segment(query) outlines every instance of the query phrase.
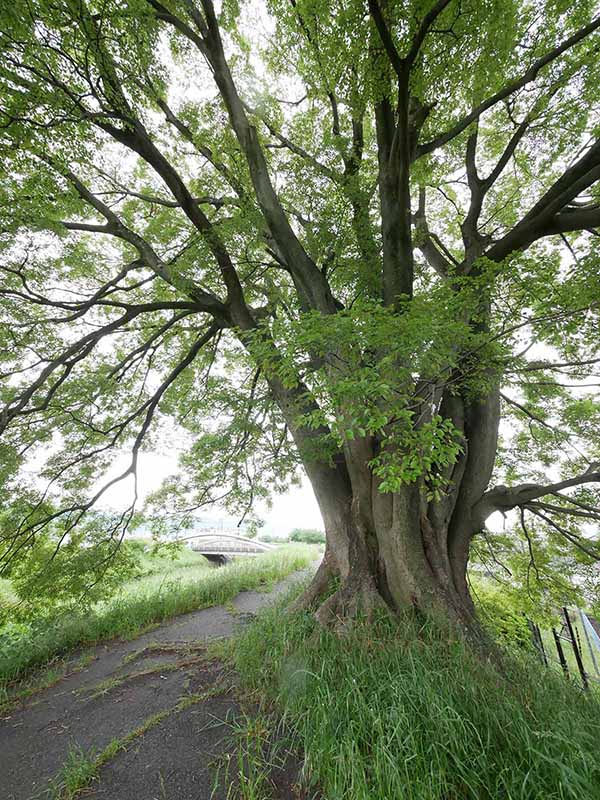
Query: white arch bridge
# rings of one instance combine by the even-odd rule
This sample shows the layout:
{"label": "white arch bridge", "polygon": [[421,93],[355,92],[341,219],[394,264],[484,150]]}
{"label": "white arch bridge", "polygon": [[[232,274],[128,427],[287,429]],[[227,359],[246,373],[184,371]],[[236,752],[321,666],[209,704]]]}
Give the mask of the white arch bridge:
{"label": "white arch bridge", "polygon": [[194,536],[191,542],[191,549],[206,557],[210,561],[218,565],[223,565],[227,563],[233,558],[243,556],[255,556],[273,549],[271,545],[251,539],[224,532],[211,532]]}

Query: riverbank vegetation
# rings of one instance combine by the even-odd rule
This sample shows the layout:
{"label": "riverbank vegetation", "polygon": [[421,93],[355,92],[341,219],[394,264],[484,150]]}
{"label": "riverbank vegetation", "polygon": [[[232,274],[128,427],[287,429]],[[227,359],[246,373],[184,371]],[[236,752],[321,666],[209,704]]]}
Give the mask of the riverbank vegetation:
{"label": "riverbank vegetation", "polygon": [[15,606],[13,616],[0,627],[0,689],[32,669],[79,647],[112,638],[133,636],[148,626],[162,622],[178,614],[225,603],[243,590],[266,589],[292,572],[307,566],[317,555],[316,548],[298,545],[275,550],[252,558],[241,559],[221,568],[211,568],[201,556],[184,551],[177,559],[161,564],[162,556],[145,555],[145,573],[123,584],[112,598],[88,608],[69,605],[48,617],[41,615],[31,618],[20,617]]}
{"label": "riverbank vegetation", "polygon": [[[261,701],[265,725],[253,725],[253,730],[274,730],[273,743],[281,752],[281,730],[288,738],[286,747],[304,754],[304,779],[307,786],[318,787],[326,800],[389,798],[408,800],[438,800],[442,798],[528,800],[597,800],[600,781],[597,742],[600,735],[600,697],[594,690],[587,695],[554,671],[543,667],[526,649],[511,649],[501,667],[483,660],[445,626],[406,615],[399,626],[382,617],[374,624],[357,623],[341,638],[316,626],[313,617],[306,613],[282,615],[280,607],[262,611],[257,622],[245,629],[237,640],[228,644],[228,655],[239,674],[244,690]],[[270,760],[270,737],[262,738],[262,759]],[[265,780],[266,771],[254,759],[253,774]]]}

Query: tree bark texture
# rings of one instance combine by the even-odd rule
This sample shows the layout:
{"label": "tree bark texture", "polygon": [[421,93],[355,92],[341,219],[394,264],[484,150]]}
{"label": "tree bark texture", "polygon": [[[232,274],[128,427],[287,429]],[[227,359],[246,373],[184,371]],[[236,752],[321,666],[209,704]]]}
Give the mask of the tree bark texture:
{"label": "tree bark texture", "polygon": [[491,479],[496,449],[499,415],[499,394],[495,391],[482,401],[467,403],[459,397],[446,397],[441,407],[463,434],[463,451],[450,470],[448,491],[439,499],[428,501],[419,483],[408,484],[395,493],[382,493],[368,465],[373,455],[374,442],[364,439],[347,444],[342,458],[333,467],[314,461],[304,463],[324,520],[326,532],[326,548],[323,560],[312,582],[295,607],[315,607],[317,619],[327,627],[342,629],[360,614],[370,617],[380,609],[395,613],[405,609],[438,616],[467,629],[475,628],[478,623],[466,578],[471,538],[484,527],[485,513],[481,501]]}

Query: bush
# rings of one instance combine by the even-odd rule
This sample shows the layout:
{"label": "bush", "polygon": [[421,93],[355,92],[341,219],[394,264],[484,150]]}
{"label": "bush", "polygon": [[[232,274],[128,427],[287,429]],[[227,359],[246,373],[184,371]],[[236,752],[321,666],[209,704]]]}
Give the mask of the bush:
{"label": "bush", "polygon": [[325,533],[317,529],[294,529],[290,535],[290,540],[294,542],[300,542],[310,544],[325,544]]}
{"label": "bush", "polygon": [[279,537],[269,534],[262,534],[258,537],[259,541],[267,543],[282,544],[290,541],[289,538],[285,538]]}
{"label": "bush", "polygon": [[477,610],[482,622],[499,642],[506,645],[527,649],[533,648],[530,630],[525,615],[521,610],[515,597],[499,588],[491,588],[479,583],[476,590]]}

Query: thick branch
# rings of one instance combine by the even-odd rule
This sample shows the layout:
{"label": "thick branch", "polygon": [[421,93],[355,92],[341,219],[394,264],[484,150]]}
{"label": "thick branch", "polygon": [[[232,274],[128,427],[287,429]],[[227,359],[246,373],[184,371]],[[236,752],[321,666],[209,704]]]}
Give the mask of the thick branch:
{"label": "thick branch", "polygon": [[433,23],[449,4],[452,0],[438,0],[427,13],[423,18],[419,27],[413,39],[410,50],[404,60],[407,67],[412,65],[418,56],[420,49]]}
{"label": "thick branch", "polygon": [[587,153],[561,175],[523,218],[501,239],[484,254],[493,261],[501,261],[513,252],[525,249],[538,239],[550,235],[595,227],[599,222],[599,214],[597,209],[578,208],[571,210],[567,208],[576,197],[600,179],[600,139],[589,148]]}
{"label": "thick branch", "polygon": [[543,230],[543,235],[552,235],[569,232],[595,229],[600,227],[600,208],[591,209],[577,208],[566,208],[551,219]]}
{"label": "thick branch", "polygon": [[487,516],[497,510],[507,510],[527,504],[531,501],[539,499],[566,489],[590,483],[596,483],[600,482],[599,464],[592,464],[586,472],[575,477],[547,485],[533,484],[524,484],[513,487],[509,487],[501,485],[493,488],[485,493],[480,503],[485,507]]}
{"label": "thick branch", "polygon": [[368,0],[369,10],[377,29],[379,36],[384,47],[390,63],[397,75],[399,79],[403,79],[405,74],[404,60],[400,56],[393,41],[391,34],[380,7],[378,0]]}
{"label": "thick branch", "polygon": [[[448,273],[454,259],[450,260],[448,252],[443,253],[441,249],[441,244],[429,229],[426,214],[426,192],[425,187],[420,187],[419,194],[419,203],[418,208],[414,216],[415,228],[417,232],[415,239],[416,245],[425,257],[430,266],[439,274],[445,277]],[[436,240],[438,244],[436,247]]]}
{"label": "thick branch", "polygon": [[106,123],[98,123],[99,127],[107,131],[111,136],[142,157],[160,176],[180,205],[187,217],[202,235],[217,263],[227,291],[227,304],[235,318],[235,323],[244,327],[252,327],[253,321],[245,302],[243,291],[238,275],[228,251],[215,228],[196,202],[180,175],[155,145],[143,125],[137,120],[132,131],[122,131]]}
{"label": "thick branch", "polygon": [[235,134],[246,157],[256,197],[266,222],[288,265],[296,282],[300,284],[305,295],[310,298],[312,307],[329,314],[336,312],[336,306],[326,279],[300,243],[291,226],[271,181],[266,161],[256,130],[249,122],[225,57],[219,27],[212,0],[202,0],[202,5],[207,21],[209,31],[203,51],[214,71],[214,77],[228,112]]}

